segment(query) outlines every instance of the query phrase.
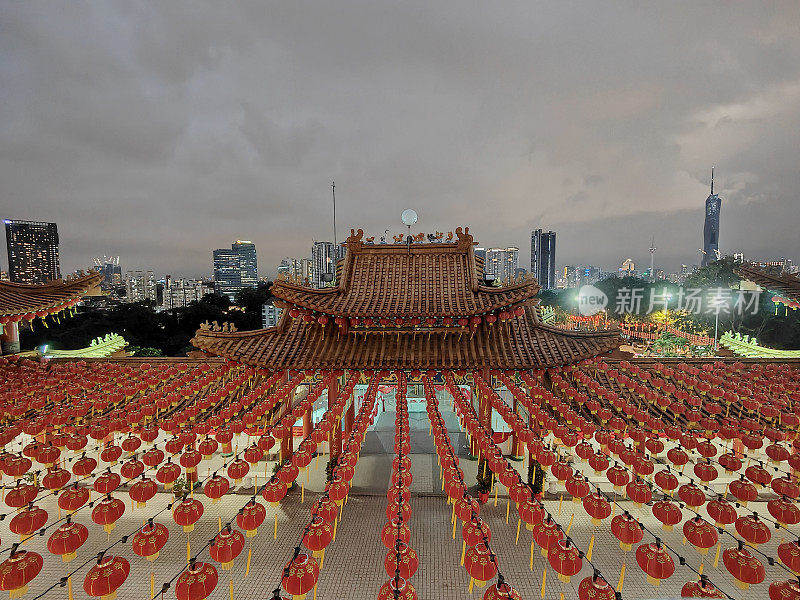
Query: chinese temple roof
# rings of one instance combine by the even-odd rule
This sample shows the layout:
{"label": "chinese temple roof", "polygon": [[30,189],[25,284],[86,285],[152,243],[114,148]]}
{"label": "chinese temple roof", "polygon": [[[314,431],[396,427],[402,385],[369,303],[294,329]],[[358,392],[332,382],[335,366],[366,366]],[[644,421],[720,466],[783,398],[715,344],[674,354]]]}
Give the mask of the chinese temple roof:
{"label": "chinese temple roof", "polygon": [[522,303],[534,297],[540,288],[533,277],[505,287],[484,286],[478,277],[473,249],[473,239],[468,229],[458,228],[456,243],[402,244],[372,244],[362,242],[363,230],[353,231],[346,243],[347,253],[339,269],[341,275],[335,287],[317,289],[279,279],[273,285],[272,292],[287,307],[302,307],[321,314],[344,317],[387,317],[395,318],[420,317],[469,316],[488,313]]}
{"label": "chinese temple roof", "polygon": [[458,242],[400,245],[373,245],[362,243],[363,231],[352,232],[337,287],[315,290],[284,281],[274,283],[273,292],[286,309],[277,327],[264,330],[237,332],[231,326],[203,325],[191,343],[205,353],[273,369],[349,368],[372,369],[463,369],[484,367],[522,369],[556,367],[610,352],[622,343],[617,331],[583,332],[567,331],[544,324],[536,307],[537,282],[532,278],[501,288],[479,285],[471,234],[458,228]]}
{"label": "chinese temple roof", "polygon": [[777,273],[750,265],[742,265],[738,270],[739,275],[744,278],[757,284],[763,288],[775,292],[779,292],[786,295],[790,300],[800,301],[800,277],[785,272]]}
{"label": "chinese temple roof", "polygon": [[42,284],[25,284],[0,281],[0,316],[21,316],[33,314],[41,311],[54,312],[66,308],[69,303],[76,301],[86,294],[93,288],[98,286],[103,276],[98,272],[92,271],[87,274],[83,274],[72,278],[55,280]]}

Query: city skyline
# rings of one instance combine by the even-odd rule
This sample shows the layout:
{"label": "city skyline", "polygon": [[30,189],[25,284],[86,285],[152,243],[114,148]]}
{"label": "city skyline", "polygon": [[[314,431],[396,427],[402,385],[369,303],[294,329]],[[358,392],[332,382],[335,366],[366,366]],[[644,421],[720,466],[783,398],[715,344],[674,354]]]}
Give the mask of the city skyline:
{"label": "city skyline", "polygon": [[[205,253],[221,240],[247,238],[259,246],[265,275],[285,256],[304,256],[309,239],[332,239],[330,184],[335,179],[339,234],[359,227],[375,236],[404,231],[398,215],[409,206],[420,214],[415,231],[435,232],[469,225],[484,247],[526,246],[530,230],[541,226],[559,232],[559,262],[611,265],[630,255],[644,265],[651,235],[659,241],[656,259],[669,271],[698,261],[710,166],[717,166],[715,190],[726,200],[720,251],[764,258],[800,255],[794,224],[800,219],[800,175],[793,133],[800,127],[800,41],[793,30],[800,14],[797,3],[775,3],[769,12],[751,4],[722,12],[713,5],[660,5],[658,14],[611,2],[603,12],[602,28],[582,6],[556,6],[544,11],[521,5],[501,11],[442,3],[416,11],[402,5],[365,7],[347,2],[321,9],[313,24],[301,9],[288,4],[264,10],[197,3],[190,20],[162,5],[135,17],[119,4],[65,6],[10,3],[3,5],[0,76],[4,128],[0,129],[0,174],[4,182],[4,217],[59,222],[64,272],[87,267],[99,251],[122,255],[131,269],[156,267],[180,277],[207,272]],[[434,33],[426,23],[442,23]]]}

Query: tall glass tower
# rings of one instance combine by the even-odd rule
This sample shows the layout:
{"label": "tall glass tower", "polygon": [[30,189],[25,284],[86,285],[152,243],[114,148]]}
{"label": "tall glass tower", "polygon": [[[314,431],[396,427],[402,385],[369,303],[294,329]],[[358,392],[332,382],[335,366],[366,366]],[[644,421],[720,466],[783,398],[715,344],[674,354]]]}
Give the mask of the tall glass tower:
{"label": "tall glass tower", "polygon": [[542,289],[552,289],[556,288],[555,267],[556,233],[552,231],[544,232],[541,228],[531,232],[531,270]]}
{"label": "tall glass tower", "polygon": [[56,223],[12,220],[4,220],[6,235],[9,266],[9,279],[13,282],[28,284],[38,284],[61,278],[59,256],[59,238]]}
{"label": "tall glass tower", "polygon": [[712,167],[711,186],[711,193],[707,198],[705,204],[704,238],[702,262],[701,266],[705,266],[719,258],[719,222],[721,206],[721,199],[718,195],[714,193],[714,175]]}

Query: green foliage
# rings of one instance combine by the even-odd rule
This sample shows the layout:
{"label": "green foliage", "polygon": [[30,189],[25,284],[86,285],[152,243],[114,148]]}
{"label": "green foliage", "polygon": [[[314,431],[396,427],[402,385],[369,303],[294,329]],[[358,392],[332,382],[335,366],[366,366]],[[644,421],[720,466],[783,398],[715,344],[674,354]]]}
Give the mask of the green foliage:
{"label": "green foliage", "polygon": [[[158,312],[145,303],[122,303],[111,308],[103,309],[88,307],[72,317],[62,318],[60,324],[50,323],[48,328],[36,326],[32,332],[28,327],[20,332],[22,349],[27,351],[46,344],[51,348],[70,350],[83,348],[89,345],[93,339],[112,333],[120,333],[129,343],[131,348],[160,350],[162,356],[185,356],[192,348],[190,341],[203,322],[231,322],[240,330],[260,329],[262,322],[262,300],[268,296],[271,285],[262,283],[256,288],[241,294],[244,310],[233,310],[227,297],[219,294],[207,294],[199,301],[182,308]],[[156,354],[136,352],[137,356],[157,356]]]}
{"label": "green foliage", "polygon": [[133,356],[146,357],[160,357],[164,356],[162,350],[157,348],[147,347],[133,346],[129,346],[126,351],[130,352]]}
{"label": "green foliage", "polygon": [[480,493],[487,493],[491,490],[494,479],[494,473],[489,467],[485,458],[480,458],[477,467],[477,491]]}
{"label": "green foliage", "polygon": [[326,475],[326,482],[328,483],[332,482],[333,478],[333,473],[336,467],[337,463],[336,459],[331,458],[328,462],[325,469]]}
{"label": "green foliage", "polygon": [[[529,463],[527,479],[527,483],[533,494],[537,494],[543,492],[546,478],[546,474],[536,459],[530,458]],[[535,473],[535,480],[534,477],[534,471]]]}
{"label": "green foliage", "polygon": [[175,497],[180,497],[189,492],[190,488],[187,480],[185,476],[181,476],[176,479],[173,485],[172,491]]}

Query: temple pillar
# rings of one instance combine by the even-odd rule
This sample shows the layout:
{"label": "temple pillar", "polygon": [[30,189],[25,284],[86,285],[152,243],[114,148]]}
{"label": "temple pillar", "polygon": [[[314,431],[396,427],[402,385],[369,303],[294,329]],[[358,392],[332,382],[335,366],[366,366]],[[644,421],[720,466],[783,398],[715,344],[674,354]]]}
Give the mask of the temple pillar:
{"label": "temple pillar", "polygon": [[[511,448],[510,452],[512,458],[516,458],[520,456],[520,443],[517,436],[516,432],[512,429],[511,440]],[[512,406],[514,414],[517,414],[518,407],[517,402],[516,396],[514,396]]]}
{"label": "temple pillar", "polygon": [[[287,433],[281,438],[280,454],[281,462],[286,460],[293,454],[293,422]],[[284,409],[281,413],[282,417],[291,413],[292,407],[293,395],[291,395],[286,399]],[[278,383],[278,388],[289,381],[288,369],[283,375]]]}
{"label": "temple pillar", "polygon": [[10,322],[2,326],[3,330],[0,336],[0,342],[2,350],[0,354],[4,355],[11,354],[15,354],[20,352],[19,330],[19,326],[18,322]]}
{"label": "temple pillar", "polygon": [[344,415],[344,434],[347,439],[352,431],[355,419],[355,393],[351,397],[349,405]]}
{"label": "temple pillar", "polygon": [[303,439],[307,438],[311,434],[313,427],[313,405],[303,414]]}
{"label": "temple pillar", "polygon": [[[341,421],[337,421],[334,425],[330,438],[330,453],[331,459],[337,458],[341,454],[342,444],[342,434]],[[339,393],[339,383],[338,378],[333,378],[328,387],[328,408],[330,409],[337,401]]]}

